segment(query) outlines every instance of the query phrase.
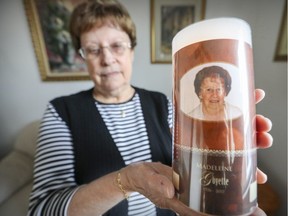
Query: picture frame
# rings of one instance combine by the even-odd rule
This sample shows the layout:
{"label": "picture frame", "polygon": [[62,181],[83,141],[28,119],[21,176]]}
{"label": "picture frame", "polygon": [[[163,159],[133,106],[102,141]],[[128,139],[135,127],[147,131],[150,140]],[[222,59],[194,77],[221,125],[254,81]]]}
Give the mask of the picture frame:
{"label": "picture frame", "polygon": [[82,60],[80,56],[74,49],[72,42],[71,36],[68,29],[70,16],[72,11],[76,5],[84,0],[23,0],[25,10],[35,52],[42,81],[57,81],[80,80],[88,80],[89,76],[85,64],[84,60]]}
{"label": "picture frame", "polygon": [[276,61],[287,61],[287,1],[285,1],[285,5],[282,17],[281,23],[280,30],[278,34],[278,38],[275,52],[274,59]]}
{"label": "picture frame", "polygon": [[172,49],[171,51],[172,40],[176,33],[188,25],[201,20],[204,19],[205,15],[206,0],[177,0],[179,1],[171,0],[150,0],[150,4],[151,18],[150,17],[151,30],[150,34],[151,40],[151,63],[172,63]]}

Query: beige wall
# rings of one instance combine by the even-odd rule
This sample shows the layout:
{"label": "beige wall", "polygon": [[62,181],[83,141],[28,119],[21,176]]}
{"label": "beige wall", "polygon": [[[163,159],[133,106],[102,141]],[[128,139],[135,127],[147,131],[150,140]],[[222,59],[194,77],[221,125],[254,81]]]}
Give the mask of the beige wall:
{"label": "beige wall", "polygon": [[[250,23],[252,30],[254,55],[255,77],[256,87],[266,89],[266,99],[257,106],[257,112],[265,115],[272,119],[274,126],[271,132],[274,137],[274,146],[268,150],[259,150],[259,167],[269,174],[269,182],[273,184],[277,191],[281,196],[282,208],[278,215],[286,215],[287,199],[286,195],[287,189],[287,64],[283,62],[274,62],[273,59],[285,0],[240,0],[207,0],[206,9],[206,18],[229,16],[239,17]],[[17,133],[24,125],[33,120],[41,118],[43,112],[48,101],[57,96],[71,93],[91,87],[90,81],[58,82],[42,82],[40,78],[23,5],[21,0],[0,0],[0,7],[0,134],[0,158],[10,149]],[[170,64],[150,64],[150,13],[149,0],[121,0],[128,8],[136,23],[138,32],[138,45],[136,49],[136,58],[134,64],[133,84],[138,86],[161,91],[171,97],[172,75],[172,68]]]}

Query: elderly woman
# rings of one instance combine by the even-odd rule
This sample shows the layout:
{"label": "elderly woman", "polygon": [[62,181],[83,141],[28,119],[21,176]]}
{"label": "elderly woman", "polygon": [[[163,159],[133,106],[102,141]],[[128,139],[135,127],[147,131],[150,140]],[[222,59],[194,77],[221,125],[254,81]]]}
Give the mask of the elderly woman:
{"label": "elderly woman", "polygon": [[[30,198],[29,215],[53,216],[66,215],[73,216],[98,215],[123,216],[127,215],[148,216],[161,215],[165,216],[174,215],[176,211],[182,215],[190,215],[194,212],[174,197],[174,187],[172,183],[171,154],[172,148],[170,131],[172,124],[171,102],[161,93],[149,91],[135,87],[130,84],[136,39],[136,32],[134,24],[125,8],[115,0],[89,0],[79,5],[72,14],[71,21],[71,34],[76,50],[79,50],[86,63],[91,79],[94,84],[93,88],[75,94],[54,99],[48,105],[41,124],[35,162],[34,183]],[[258,117],[261,137],[257,140],[265,147],[270,146],[273,141],[267,132],[270,128],[270,121],[262,117]],[[264,182],[266,178],[264,173],[259,172],[259,182]],[[259,101],[264,92],[258,91]]]}
{"label": "elderly woman", "polygon": [[228,72],[223,68],[219,66],[210,66],[202,69],[198,72],[195,78],[194,82],[195,92],[200,100],[200,104],[189,113],[192,117],[204,120],[225,120],[230,119],[241,116],[241,110],[225,101],[225,98],[229,93],[231,89],[231,84],[232,82],[231,77]]}

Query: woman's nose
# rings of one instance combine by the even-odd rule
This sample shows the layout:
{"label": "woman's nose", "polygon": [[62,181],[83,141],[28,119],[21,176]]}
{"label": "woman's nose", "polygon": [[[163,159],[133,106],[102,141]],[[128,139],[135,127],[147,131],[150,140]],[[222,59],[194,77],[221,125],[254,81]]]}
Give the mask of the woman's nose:
{"label": "woman's nose", "polygon": [[221,95],[219,91],[215,89],[214,88],[211,92],[211,96],[214,98],[217,98]]}
{"label": "woman's nose", "polygon": [[115,61],[115,57],[108,47],[103,47],[102,50],[101,57],[100,55],[101,61],[101,63],[105,65],[109,65]]}

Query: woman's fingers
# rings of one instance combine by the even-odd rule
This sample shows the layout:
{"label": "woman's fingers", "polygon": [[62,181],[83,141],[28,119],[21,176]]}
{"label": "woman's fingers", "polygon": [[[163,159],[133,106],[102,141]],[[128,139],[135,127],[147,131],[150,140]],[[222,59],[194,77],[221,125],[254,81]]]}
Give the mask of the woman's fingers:
{"label": "woman's fingers", "polygon": [[258,148],[267,148],[271,146],[273,142],[273,138],[268,132],[271,130],[272,126],[272,122],[267,118],[261,115],[256,115],[256,121],[257,135],[256,133],[257,139],[257,144]]}
{"label": "woman's fingers", "polygon": [[[272,128],[272,124],[271,120],[267,118],[262,115],[256,115],[256,121],[257,139],[257,144],[258,148],[267,148],[271,146],[273,142],[273,137],[268,133],[271,129]],[[264,91],[261,89],[256,89],[255,92],[255,100],[256,104],[263,100],[263,99],[265,96],[265,91]]]}
{"label": "woman's fingers", "polygon": [[256,104],[263,100],[263,99],[265,96],[265,91],[261,89],[255,89],[255,100]]}
{"label": "woman's fingers", "polygon": [[258,114],[257,116],[256,114],[256,124],[257,132],[269,132],[272,128],[272,123],[270,119]]}
{"label": "woman's fingers", "polygon": [[273,143],[273,138],[269,133],[263,132],[261,133],[257,133],[257,146],[258,148],[262,148],[262,149],[271,147]]}
{"label": "woman's fingers", "polygon": [[261,170],[257,168],[257,177],[256,175],[257,179],[257,183],[259,184],[263,184],[266,183],[267,179],[267,175],[261,171]]}

